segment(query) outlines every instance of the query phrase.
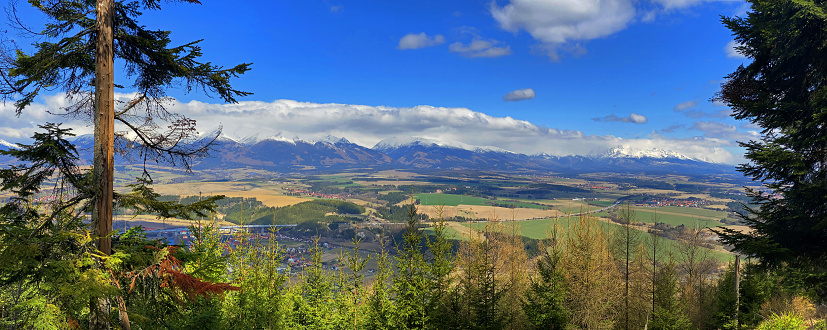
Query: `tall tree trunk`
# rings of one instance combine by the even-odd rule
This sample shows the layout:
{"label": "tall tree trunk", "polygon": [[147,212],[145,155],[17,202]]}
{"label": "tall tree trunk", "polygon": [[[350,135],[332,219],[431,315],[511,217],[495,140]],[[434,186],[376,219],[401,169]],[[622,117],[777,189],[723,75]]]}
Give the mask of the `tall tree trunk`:
{"label": "tall tree trunk", "polygon": [[[113,206],[114,138],[114,107],[113,34],[114,0],[98,0],[96,5],[97,17],[96,63],[95,86],[95,112],[94,116],[95,136],[93,168],[94,181],[96,185],[95,206],[92,215],[92,227],[94,235],[98,237],[98,249],[105,255],[111,255],[111,242],[109,236],[112,225]],[[107,298],[93,298],[90,304],[90,329],[110,329],[109,303]]]}
{"label": "tall tree trunk", "polygon": [[106,255],[111,254],[111,242],[108,236],[112,227],[113,204],[114,140],[114,90],[113,67],[113,22],[114,0],[97,0],[97,38],[96,61],[95,90],[95,137],[93,170],[97,191],[94,210],[92,217],[92,224],[98,238],[98,249]]}

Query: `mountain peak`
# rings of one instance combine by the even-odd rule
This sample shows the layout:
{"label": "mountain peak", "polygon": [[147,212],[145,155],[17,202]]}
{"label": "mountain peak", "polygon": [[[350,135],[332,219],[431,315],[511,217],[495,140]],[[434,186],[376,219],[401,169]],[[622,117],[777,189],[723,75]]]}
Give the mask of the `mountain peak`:
{"label": "mountain peak", "polygon": [[666,159],[668,158],[684,160],[697,160],[671,150],[666,150],[658,148],[638,149],[627,146],[617,146],[595,156],[595,158],[651,158]]}
{"label": "mountain peak", "polygon": [[240,140],[241,143],[250,146],[259,143],[259,142],[270,141],[287,142],[285,143],[295,144],[298,138],[294,138],[292,139],[285,137],[280,132],[274,135],[267,135],[264,133],[257,133],[246,137]]}
{"label": "mountain peak", "polygon": [[409,137],[393,137],[382,140],[373,147],[373,150],[384,151],[411,146],[436,146],[446,148],[467,150],[477,152],[489,152],[512,153],[512,152],[498,147],[488,146],[477,146],[459,142],[446,142],[419,137]]}
{"label": "mountain peak", "polygon": [[343,137],[338,137],[331,135],[327,135],[322,138],[318,139],[313,139],[305,141],[311,144],[320,143],[333,144],[331,145],[342,144],[351,144],[351,142],[345,138]]}
{"label": "mountain peak", "polygon": [[440,145],[438,141],[419,137],[406,136],[401,136],[397,137],[392,137],[384,139],[377,143],[372,149],[380,151],[394,149],[407,146],[418,145],[428,146],[433,145]]}
{"label": "mountain peak", "polygon": [[0,146],[6,147],[8,149],[18,149],[18,147],[16,144],[8,142],[4,140],[0,139]]}

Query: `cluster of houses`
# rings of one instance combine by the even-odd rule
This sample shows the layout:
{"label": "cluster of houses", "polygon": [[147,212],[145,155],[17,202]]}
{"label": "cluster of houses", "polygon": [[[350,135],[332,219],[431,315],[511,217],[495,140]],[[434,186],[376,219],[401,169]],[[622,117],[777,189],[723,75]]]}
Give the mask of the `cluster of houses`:
{"label": "cluster of houses", "polygon": [[301,189],[287,188],[282,188],[288,191],[287,195],[296,196],[309,196],[321,198],[334,199],[344,200],[348,197],[335,194],[328,194],[310,191]]}
{"label": "cluster of houses", "polygon": [[602,190],[610,190],[612,189],[607,187],[591,184],[584,184],[580,185],[576,185],[576,187],[581,188],[587,189]]}
{"label": "cluster of houses", "polygon": [[671,206],[686,207],[702,207],[711,203],[706,200],[697,198],[683,199],[679,199],[656,197],[649,197],[636,203],[636,206],[655,207]]}

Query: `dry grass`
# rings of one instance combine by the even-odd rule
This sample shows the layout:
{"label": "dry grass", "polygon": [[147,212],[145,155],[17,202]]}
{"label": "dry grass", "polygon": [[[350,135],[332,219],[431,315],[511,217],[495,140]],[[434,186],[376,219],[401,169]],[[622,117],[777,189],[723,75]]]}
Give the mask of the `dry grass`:
{"label": "dry grass", "polygon": [[723,226],[723,228],[726,228],[731,229],[738,232],[745,233],[749,233],[753,231],[754,229],[747,226],[741,225],[731,225],[727,226]]}
{"label": "dry grass", "polygon": [[[554,217],[563,215],[563,213],[557,210],[547,210],[524,208],[507,208],[490,206],[468,205],[461,205],[457,206],[443,206],[443,217],[448,218],[458,216],[481,219],[516,220],[524,220],[529,219]],[[437,206],[419,206],[418,211],[431,217],[437,216]]]}
{"label": "dry grass", "polygon": [[382,171],[378,172],[373,176],[376,177],[382,177],[393,178],[408,179],[420,176],[420,175],[415,173],[396,170],[385,170],[387,171]]}
{"label": "dry grass", "polygon": [[255,198],[266,206],[273,207],[280,207],[292,205],[307,201],[311,200],[310,199],[292,196],[278,195],[274,192],[269,191],[259,188],[248,191],[226,191],[213,193],[216,195],[224,195],[228,197],[232,197]]}
{"label": "dry grass", "polygon": [[274,207],[280,207],[292,205],[310,200],[309,199],[291,196],[286,196],[282,194],[283,190],[277,185],[263,184],[255,185],[238,182],[194,182],[190,183],[167,184],[155,186],[156,192],[166,195],[175,195],[188,196],[200,194],[204,196],[219,195],[224,195],[228,197],[232,197],[255,198],[267,206]]}
{"label": "dry grass", "polygon": [[[150,215],[142,215],[134,216],[128,215],[130,216],[115,216],[113,220],[113,228],[118,229],[123,228],[125,225],[131,227],[140,225],[148,229],[164,229],[180,227],[187,227],[194,224],[195,221],[172,218],[166,219],[158,219],[157,217]],[[229,222],[216,220],[217,225],[222,226],[230,226],[235,224]]]}

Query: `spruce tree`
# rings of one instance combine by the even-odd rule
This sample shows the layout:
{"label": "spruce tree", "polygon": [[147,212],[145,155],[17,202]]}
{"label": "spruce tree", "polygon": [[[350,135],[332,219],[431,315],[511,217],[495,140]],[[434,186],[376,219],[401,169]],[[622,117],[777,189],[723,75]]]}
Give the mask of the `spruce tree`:
{"label": "spruce tree", "polygon": [[430,322],[427,306],[431,304],[429,293],[431,283],[427,275],[427,264],[422,249],[423,235],[419,227],[417,210],[412,198],[411,202],[407,208],[408,216],[407,225],[404,230],[402,246],[397,248],[397,271],[393,281],[393,290],[396,300],[394,326],[409,329],[425,329]]}
{"label": "spruce tree", "polygon": [[737,168],[748,177],[765,185],[762,189],[746,190],[756,206],[740,216],[754,231],[740,232],[725,229],[718,231],[724,243],[734,246],[740,253],[757,258],[765,267],[793,267],[821,299],[827,299],[827,194],[827,91],[827,64],[824,60],[827,35],[827,2],[820,0],[750,0],[751,6],[745,17],[726,17],[722,19],[740,45],[736,49],[751,61],[728,75],[716,98],[731,107],[735,118],[748,121],[761,127],[762,139],[740,143],[745,149],[747,162]]}
{"label": "spruce tree", "polygon": [[692,326],[686,311],[685,307],[678,298],[678,276],[675,271],[675,264],[671,261],[659,269],[655,286],[655,315],[649,328],[655,330],[675,330],[688,329]]}
{"label": "spruce tree", "polygon": [[569,312],[565,306],[567,286],[561,263],[562,251],[558,228],[555,222],[551,232],[551,246],[543,246],[543,254],[536,262],[536,274],[531,280],[529,289],[526,294],[523,304],[529,327],[533,329],[565,329],[570,317]]}

